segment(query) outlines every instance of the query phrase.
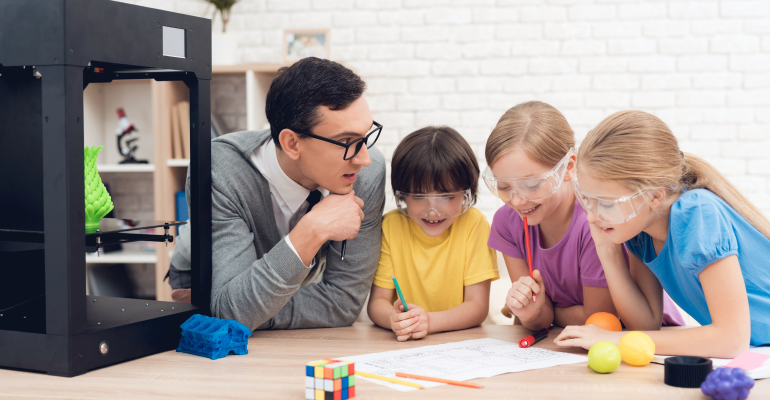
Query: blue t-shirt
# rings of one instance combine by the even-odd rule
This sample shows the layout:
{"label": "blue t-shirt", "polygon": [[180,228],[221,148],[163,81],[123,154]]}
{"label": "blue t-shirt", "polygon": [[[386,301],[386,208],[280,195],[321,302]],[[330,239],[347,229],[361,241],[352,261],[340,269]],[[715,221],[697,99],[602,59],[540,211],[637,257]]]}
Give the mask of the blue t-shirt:
{"label": "blue t-shirt", "polygon": [[664,289],[679,306],[702,325],[707,325],[712,323],[704,293],[698,275],[710,264],[732,255],[737,255],[748,295],[751,324],[751,344],[757,346],[770,344],[770,264],[770,240],[766,237],[716,194],[704,189],[695,189],[683,193],[672,205],[669,220],[669,230],[665,244],[657,256],[650,236],[645,231],[626,242],[628,250],[642,260],[656,276]]}

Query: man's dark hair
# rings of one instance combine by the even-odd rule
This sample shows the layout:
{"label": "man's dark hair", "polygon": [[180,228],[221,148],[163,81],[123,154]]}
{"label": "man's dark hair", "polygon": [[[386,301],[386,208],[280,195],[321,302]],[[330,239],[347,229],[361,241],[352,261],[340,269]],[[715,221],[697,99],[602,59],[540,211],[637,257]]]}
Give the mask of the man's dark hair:
{"label": "man's dark hair", "polygon": [[429,126],[411,133],[404,138],[397,147],[392,157],[391,182],[393,191],[399,191],[407,193],[453,192],[471,189],[472,202],[476,202],[478,191],[478,182],[480,171],[476,157],[467,141],[455,130],[447,126]]}
{"label": "man's dark hair", "polygon": [[280,149],[279,134],[283,129],[302,130],[309,131],[320,122],[318,107],[325,106],[332,110],[341,110],[347,108],[351,103],[360,98],[366,88],[365,82],[351,70],[335,62],[314,57],[309,57],[300,60],[288,67],[283,67],[278,70],[278,75],[273,81],[267,94],[265,112],[270,125],[271,134],[276,146]]}

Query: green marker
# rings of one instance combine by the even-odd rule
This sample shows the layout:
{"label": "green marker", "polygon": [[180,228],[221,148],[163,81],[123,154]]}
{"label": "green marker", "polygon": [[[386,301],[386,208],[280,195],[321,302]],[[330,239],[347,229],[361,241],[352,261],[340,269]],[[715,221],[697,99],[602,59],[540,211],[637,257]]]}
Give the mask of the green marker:
{"label": "green marker", "polygon": [[405,299],[400,288],[397,280],[395,276],[391,276],[394,283],[399,297],[402,302],[405,311],[409,311],[406,300]]}

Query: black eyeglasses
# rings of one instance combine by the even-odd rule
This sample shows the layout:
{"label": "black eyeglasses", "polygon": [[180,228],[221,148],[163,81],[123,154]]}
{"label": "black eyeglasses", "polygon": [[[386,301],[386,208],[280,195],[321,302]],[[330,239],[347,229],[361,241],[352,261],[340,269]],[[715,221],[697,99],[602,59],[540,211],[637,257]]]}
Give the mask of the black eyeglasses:
{"label": "black eyeglasses", "polygon": [[[311,137],[317,139],[331,143],[345,148],[343,159],[347,161],[355,157],[360,151],[364,144],[366,144],[367,148],[371,148],[376,142],[382,130],[383,126],[375,121],[372,122],[375,128],[364,137],[356,139],[348,143],[339,142],[328,138],[316,135],[304,130],[292,129],[294,131]],[[355,146],[351,155],[351,146]]]}

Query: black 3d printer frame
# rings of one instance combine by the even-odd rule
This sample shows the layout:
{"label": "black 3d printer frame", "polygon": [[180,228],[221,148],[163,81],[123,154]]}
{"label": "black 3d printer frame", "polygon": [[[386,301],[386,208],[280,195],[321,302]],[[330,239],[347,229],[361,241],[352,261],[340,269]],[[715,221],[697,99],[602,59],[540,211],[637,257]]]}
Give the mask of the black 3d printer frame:
{"label": "black 3d printer frame", "polygon": [[[39,288],[43,293],[21,299],[22,303],[0,317],[0,367],[37,371],[72,377],[90,370],[175,348],[180,337],[180,324],[195,313],[209,314],[211,283],[210,106],[211,52],[211,20],[105,0],[4,0],[0,2],[0,198],[0,229],[15,230],[43,239],[43,243],[25,243],[24,233],[14,241],[0,240],[0,291],[13,292],[15,286]],[[183,81],[190,90],[191,145],[190,170],[190,209],[192,244],[192,304],[86,296],[84,189],[84,166],[83,89],[90,83],[121,79],[154,79],[158,81]],[[163,27],[176,28],[177,34],[184,30],[184,57],[164,55]],[[22,314],[27,325],[8,322]]]}

